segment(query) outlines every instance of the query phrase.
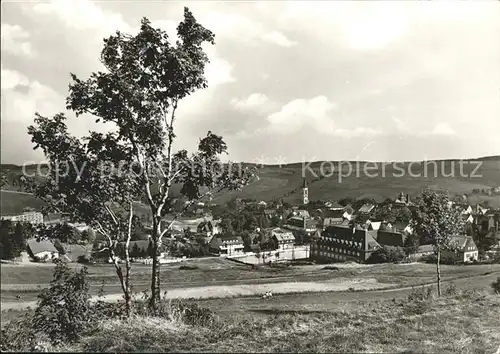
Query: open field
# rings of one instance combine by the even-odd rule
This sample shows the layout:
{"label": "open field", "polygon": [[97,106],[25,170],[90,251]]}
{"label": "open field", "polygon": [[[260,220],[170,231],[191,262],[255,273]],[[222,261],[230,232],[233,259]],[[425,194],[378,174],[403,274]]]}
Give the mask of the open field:
{"label": "open field", "polygon": [[445,296],[439,299],[432,298],[421,302],[404,299],[392,301],[346,302],[326,310],[294,310],[292,304],[288,310],[269,309],[267,317],[222,318],[207,326],[182,324],[175,320],[136,317],[126,321],[110,320],[101,322],[97,328],[75,344],[60,349],[69,351],[90,352],[306,352],[377,352],[432,353],[496,353],[500,346],[500,297],[492,295],[486,288],[478,292],[469,292]]}
{"label": "open field", "polygon": [[[247,313],[252,307],[252,301],[261,301],[241,296],[257,295],[269,290],[277,294],[286,292],[309,293],[300,295],[279,295],[266,305],[274,302],[296,304],[298,300],[316,304],[331,303],[336,298],[344,301],[362,296],[365,300],[397,296],[395,292],[382,293],[345,291],[350,288],[367,290],[390,286],[395,287],[409,287],[415,285],[431,283],[435,281],[435,266],[431,264],[400,264],[366,265],[348,264],[297,266],[281,268],[258,267],[254,270],[250,267],[223,259],[215,258],[189,260],[190,265],[197,265],[199,269],[185,270],[179,269],[179,265],[165,265],[162,269],[162,288],[168,290],[169,298],[184,297],[182,298],[230,297],[223,300],[215,299],[205,300],[208,307],[229,313],[236,313],[238,307]],[[2,311],[2,322],[7,321],[19,315],[18,309],[24,308],[27,302],[32,307],[42,287],[47,286],[51,278],[52,265],[23,267],[15,266],[2,266],[2,308],[12,308],[10,312]],[[486,287],[500,272],[500,265],[443,266],[442,275],[444,281],[454,279],[465,288]],[[101,288],[101,281],[106,279],[107,283],[102,290],[111,298],[120,298],[121,294],[112,266],[104,265],[88,267],[91,278],[91,292],[95,296]],[[141,292],[149,289],[149,266],[140,265],[133,268],[133,275],[134,292],[140,297]],[[335,293],[315,294],[310,292],[335,291]],[[280,296],[292,296],[292,300],[288,299],[280,301]],[[21,300],[15,299],[18,294],[22,296]],[[72,267],[81,267],[73,263]],[[404,289],[401,294],[406,294]]]}

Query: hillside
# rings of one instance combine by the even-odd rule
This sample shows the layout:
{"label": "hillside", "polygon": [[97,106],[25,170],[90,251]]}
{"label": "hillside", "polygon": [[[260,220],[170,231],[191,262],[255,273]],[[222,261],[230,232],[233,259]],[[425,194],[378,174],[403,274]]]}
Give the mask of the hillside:
{"label": "hillside", "polygon": [[[487,189],[500,186],[500,155],[477,159],[465,160],[461,172],[459,160],[430,161],[425,164],[421,162],[375,163],[360,162],[350,161],[352,171],[349,176],[349,167],[346,161],[339,172],[339,162],[321,162],[288,164],[281,167],[268,165],[258,168],[259,180],[237,192],[224,192],[214,197],[214,203],[224,203],[236,197],[251,198],[268,201],[281,198],[288,203],[301,203],[301,189],[303,168],[309,185],[309,200],[338,200],[346,197],[357,198],[367,197],[381,201],[387,198],[393,198],[400,192],[414,196],[419,195],[424,187],[449,190],[456,194],[467,194],[470,203],[474,204],[487,201],[491,207],[500,207],[500,196],[472,195],[472,189]],[[1,205],[2,215],[17,213],[27,206],[40,210],[42,203],[29,195],[1,192]],[[21,167],[2,165],[2,174],[12,181],[22,173]],[[179,196],[180,186],[173,186],[173,196]],[[16,189],[9,183],[1,189]],[[27,169],[31,172],[36,171],[34,166]],[[321,165],[323,167],[324,177],[321,176]],[[363,173],[366,167],[367,174]]]}
{"label": "hillside", "polygon": [[[376,163],[379,169],[370,169],[374,163],[367,165],[368,175],[363,173],[366,162],[350,162],[352,166],[352,172],[348,177],[349,167],[346,162],[339,174],[338,168],[339,162],[333,162],[334,172],[330,172],[331,163],[315,162],[308,165],[299,163],[282,166],[265,166],[258,169],[260,179],[240,192],[224,193],[216,197],[214,202],[224,202],[236,197],[254,198],[267,201],[279,198],[291,203],[300,203],[302,196],[301,190],[303,166],[305,171],[305,177],[308,182],[309,200],[338,200],[346,197],[357,198],[368,197],[381,201],[388,197],[393,198],[400,192],[414,196],[419,195],[424,187],[440,189],[447,189],[456,194],[471,194],[473,189],[487,189],[500,186],[500,156],[475,159],[473,163],[464,162],[461,174],[459,160],[450,160],[436,161],[436,169],[432,162],[428,162],[427,166],[419,162],[408,162],[386,165],[383,172],[383,163]],[[471,202],[482,202],[486,200],[493,206],[500,207],[500,196],[471,196]],[[322,163],[325,177],[321,177],[320,171]],[[414,178],[409,174],[410,168]],[[401,168],[405,172],[402,177]]]}

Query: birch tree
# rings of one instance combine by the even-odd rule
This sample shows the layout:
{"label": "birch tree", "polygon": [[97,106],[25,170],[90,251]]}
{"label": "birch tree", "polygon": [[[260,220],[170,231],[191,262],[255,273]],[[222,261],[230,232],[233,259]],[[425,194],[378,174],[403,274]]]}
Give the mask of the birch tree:
{"label": "birch tree", "polygon": [[411,224],[415,232],[426,240],[433,244],[436,252],[436,271],[438,296],[441,296],[441,273],[440,269],[441,253],[444,249],[454,251],[457,245],[452,242],[452,237],[463,234],[463,220],[461,216],[460,210],[451,205],[451,199],[449,193],[444,191],[437,191],[430,189],[425,189],[422,194],[421,198],[416,201]]}
{"label": "birch tree", "polygon": [[[222,164],[219,156],[227,152],[227,146],[221,137],[209,131],[199,142],[198,151],[190,155],[186,150],[174,151],[174,143],[176,136],[174,127],[177,120],[177,110],[183,99],[196,91],[208,87],[204,72],[208,59],[203,49],[203,44],[214,44],[214,34],[198,23],[190,11],[185,7],[183,20],[177,27],[178,40],[174,44],[165,31],[153,28],[147,18],[142,19],[139,34],[133,35],[118,32],[105,40],[100,59],[106,71],[92,73],[88,79],[82,80],[73,75],[66,106],[80,116],[93,116],[116,127],[108,136],[118,151],[126,153],[120,157],[138,167],[137,182],[141,188],[141,197],[149,207],[152,217],[152,246],[153,260],[152,265],[150,306],[155,312],[160,296],[160,272],[159,251],[162,244],[162,238],[170,229],[175,220],[198,200],[227,188],[233,190],[244,186],[252,174],[230,163]],[[165,223],[165,217],[173,212],[172,187],[175,183],[182,184],[181,192],[189,201],[181,211],[176,213]]]}
{"label": "birch tree", "polygon": [[[130,160],[125,158],[129,152],[119,142],[116,134],[110,133],[106,135],[94,132],[81,140],[68,134],[65,114],[58,114],[51,118],[45,117],[37,113],[35,117],[35,124],[28,128],[28,132],[31,136],[36,149],[42,149],[48,161],[48,174],[44,182],[36,186],[34,193],[36,197],[46,202],[45,211],[65,213],[74,221],[86,223],[99,233],[106,241],[106,246],[99,251],[107,251],[116,271],[124,296],[127,316],[131,311],[130,258],[128,252],[128,246],[130,242],[133,212],[133,203],[139,194],[140,186],[133,173],[120,173],[112,167],[120,160],[122,167],[131,167]],[[117,242],[125,242],[126,246],[124,270],[119,262],[117,251]]]}

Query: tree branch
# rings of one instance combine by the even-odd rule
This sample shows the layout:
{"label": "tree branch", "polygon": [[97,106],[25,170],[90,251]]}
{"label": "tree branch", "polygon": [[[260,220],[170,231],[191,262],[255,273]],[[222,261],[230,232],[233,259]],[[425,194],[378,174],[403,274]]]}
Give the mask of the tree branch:
{"label": "tree branch", "polygon": [[106,205],[104,205],[105,209],[110,215],[116,225],[120,224],[119,223],[119,222],[116,217],[116,216],[112,210]]}

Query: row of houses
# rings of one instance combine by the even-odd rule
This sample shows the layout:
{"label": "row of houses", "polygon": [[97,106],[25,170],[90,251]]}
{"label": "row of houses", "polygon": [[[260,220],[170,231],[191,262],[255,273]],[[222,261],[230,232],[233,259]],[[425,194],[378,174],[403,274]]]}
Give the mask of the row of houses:
{"label": "row of houses", "polygon": [[[244,253],[244,243],[242,237],[238,235],[214,235],[209,244],[209,250],[212,254],[222,256],[230,256],[239,255]],[[294,248],[296,239],[292,232],[278,227],[274,228],[270,228],[260,231],[268,236],[274,250],[286,250]]]}
{"label": "row of houses", "polygon": [[[330,225],[311,243],[311,257],[319,260],[338,261],[349,261],[364,262],[368,260],[373,253],[384,245],[391,246],[403,247],[406,239],[411,232],[407,230],[399,231],[394,229],[378,230],[346,225]],[[456,261],[465,262],[478,259],[478,249],[471,236],[453,236],[451,241],[457,245],[456,251],[443,251],[443,257],[453,257]],[[420,257],[435,253],[432,245],[421,245],[414,256]]]}

